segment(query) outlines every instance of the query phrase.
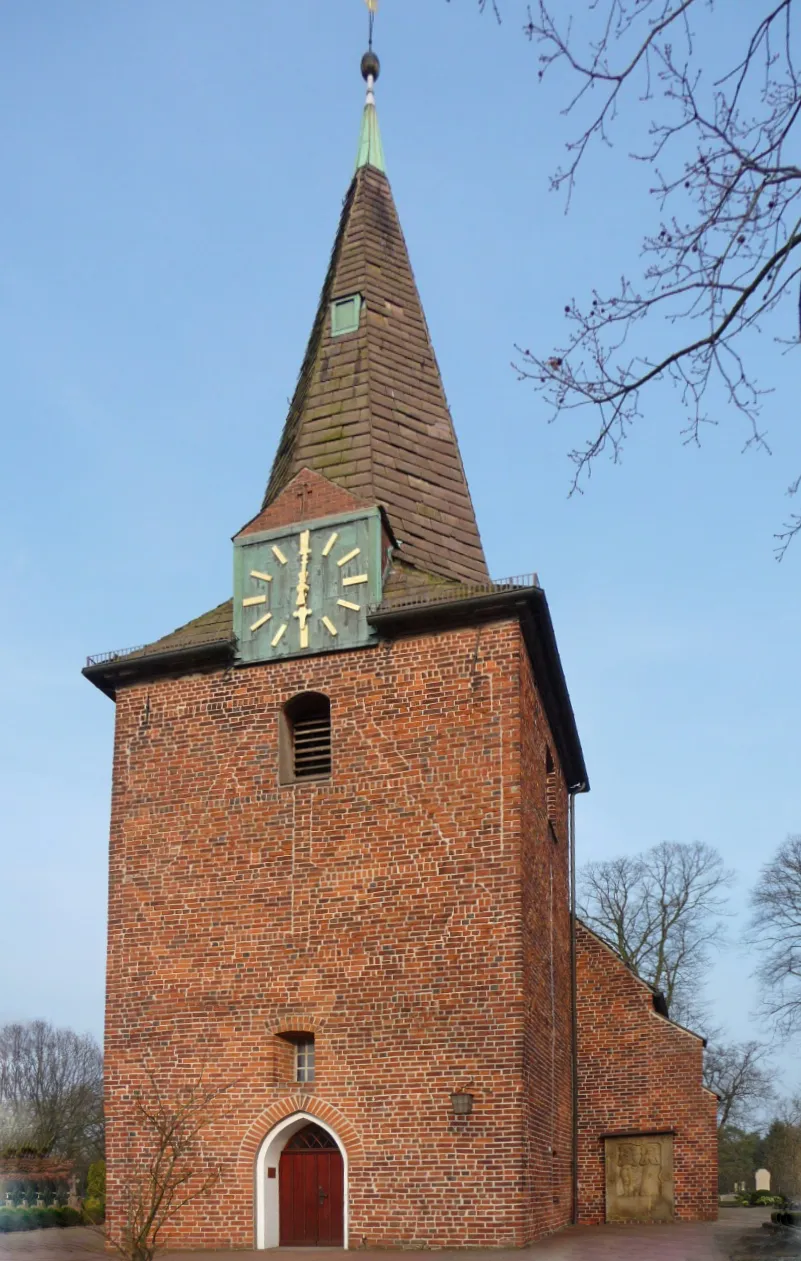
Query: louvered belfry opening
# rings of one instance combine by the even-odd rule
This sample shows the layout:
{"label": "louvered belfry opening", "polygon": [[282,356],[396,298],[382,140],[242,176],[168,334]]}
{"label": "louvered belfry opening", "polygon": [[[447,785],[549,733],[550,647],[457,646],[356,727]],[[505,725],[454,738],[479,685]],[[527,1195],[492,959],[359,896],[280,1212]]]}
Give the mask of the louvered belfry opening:
{"label": "louvered belfry opening", "polygon": [[286,744],[283,782],[293,782],[330,776],[332,763],[331,734],[331,711],[329,698],[323,694],[310,692],[299,695],[287,704],[284,711]]}

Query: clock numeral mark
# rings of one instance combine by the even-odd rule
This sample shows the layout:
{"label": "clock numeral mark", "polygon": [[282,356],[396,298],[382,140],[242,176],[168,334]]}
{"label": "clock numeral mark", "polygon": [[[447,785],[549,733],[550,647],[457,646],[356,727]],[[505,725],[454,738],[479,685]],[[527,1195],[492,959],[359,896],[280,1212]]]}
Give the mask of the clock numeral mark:
{"label": "clock numeral mark", "polygon": [[337,637],[338,632],[334,624],[327,616],[323,616],[321,620],[327,630],[332,637]]}
{"label": "clock numeral mark", "polygon": [[261,605],[267,603],[267,596],[263,595],[244,598],[242,603],[245,608]]}
{"label": "clock numeral mark", "polygon": [[308,556],[311,554],[310,539],[310,530],[306,530],[301,533],[300,538],[299,552],[301,556]]}
{"label": "clock numeral mark", "polygon": [[271,641],[271,646],[276,647],[288,629],[288,624],[284,623],[278,630]]}
{"label": "clock numeral mark", "polygon": [[368,582],[368,575],[366,574],[359,575],[348,577],[343,579],[343,586],[361,585]]}
{"label": "clock numeral mark", "polygon": [[256,632],[269,621],[273,618],[271,613],[267,613],[260,619],[251,625],[250,629],[252,633]]}
{"label": "clock numeral mark", "polygon": [[257,580],[268,582],[272,582],[272,578],[271,575],[258,571],[250,571],[250,577]]}
{"label": "clock numeral mark", "polygon": [[288,563],[287,558],[281,550],[277,545],[273,545],[271,549],[276,558],[282,565],[286,565]]}
{"label": "clock numeral mark", "polygon": [[357,556],[360,555],[361,549],[357,547],[337,561],[338,566],[342,567]]}
{"label": "clock numeral mark", "polygon": [[361,605],[347,601],[339,598],[337,601],[338,606],[354,611],[361,611]]}
{"label": "clock numeral mark", "polygon": [[322,556],[327,557],[330,553],[339,536],[338,532],[332,532],[322,551]]}

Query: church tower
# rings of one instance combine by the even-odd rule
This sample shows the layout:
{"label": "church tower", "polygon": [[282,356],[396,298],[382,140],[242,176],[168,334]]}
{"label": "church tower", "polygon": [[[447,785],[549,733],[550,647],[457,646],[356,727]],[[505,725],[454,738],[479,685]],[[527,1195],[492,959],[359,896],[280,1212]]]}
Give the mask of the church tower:
{"label": "church tower", "polygon": [[362,63],[367,93],[358,153],[305,356],[261,507],[234,538],[233,598],[140,651],[92,660],[84,673],[116,703],[110,866],[106,1044],[109,1222],[118,1231],[153,1142],[136,1093],[182,1098],[199,1079],[221,1095],[202,1139],[204,1169],[221,1171],[212,1189],[185,1205],[167,1233],[182,1248],[521,1246],[572,1218],[573,1103],[568,801],[588,780],[547,605],[536,578],[491,582],[451,417],[386,172],[374,98],[379,62],[370,52]]}

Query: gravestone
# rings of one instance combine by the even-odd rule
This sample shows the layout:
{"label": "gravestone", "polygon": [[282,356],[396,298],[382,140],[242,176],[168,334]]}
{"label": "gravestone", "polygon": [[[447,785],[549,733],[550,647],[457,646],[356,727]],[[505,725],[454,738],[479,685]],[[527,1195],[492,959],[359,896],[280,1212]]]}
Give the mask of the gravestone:
{"label": "gravestone", "polygon": [[769,1192],[771,1183],[771,1174],[767,1169],[761,1168],[756,1171],[755,1176],[755,1189],[758,1191],[764,1191]]}

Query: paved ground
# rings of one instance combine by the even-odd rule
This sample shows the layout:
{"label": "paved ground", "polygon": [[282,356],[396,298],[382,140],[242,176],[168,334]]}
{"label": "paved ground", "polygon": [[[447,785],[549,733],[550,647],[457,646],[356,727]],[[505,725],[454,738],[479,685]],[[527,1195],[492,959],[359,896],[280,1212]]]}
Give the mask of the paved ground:
{"label": "paved ground", "polygon": [[[649,1227],[616,1227],[572,1228],[529,1247],[522,1255],[531,1261],[801,1261],[801,1236],[774,1235],[762,1228],[763,1215],[757,1210],[722,1209],[720,1222],[705,1224],[677,1224]],[[89,1261],[104,1254],[102,1238],[90,1230],[73,1228],[0,1235],[0,1258],[4,1261],[19,1257],[27,1261]],[[201,1254],[166,1254],[163,1261],[239,1261],[258,1261],[264,1254],[255,1252],[209,1252]],[[336,1255],[335,1250],[276,1249],[285,1261],[323,1261]],[[471,1261],[521,1261],[521,1253],[515,1251],[471,1252]],[[432,1252],[403,1252],[404,1261],[433,1261]],[[465,1261],[465,1253],[434,1253],[436,1261]],[[363,1261],[388,1261],[388,1252],[360,1252]]]}

